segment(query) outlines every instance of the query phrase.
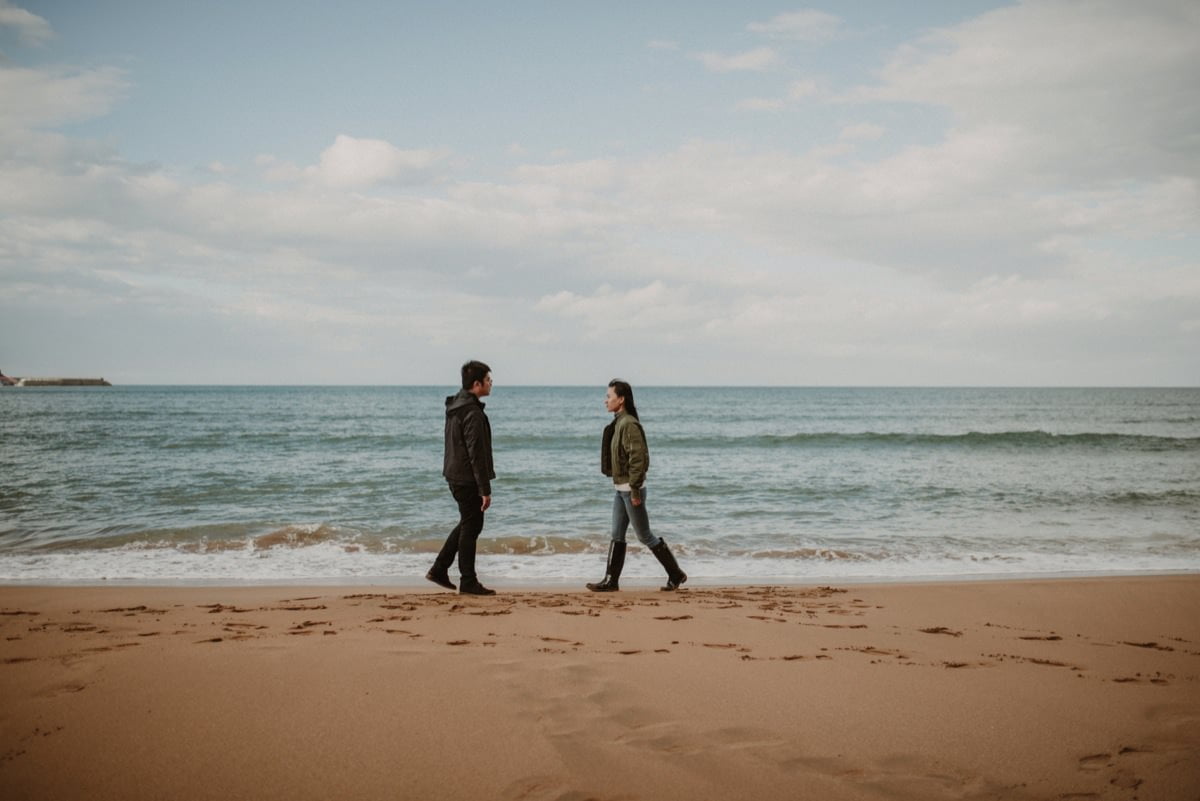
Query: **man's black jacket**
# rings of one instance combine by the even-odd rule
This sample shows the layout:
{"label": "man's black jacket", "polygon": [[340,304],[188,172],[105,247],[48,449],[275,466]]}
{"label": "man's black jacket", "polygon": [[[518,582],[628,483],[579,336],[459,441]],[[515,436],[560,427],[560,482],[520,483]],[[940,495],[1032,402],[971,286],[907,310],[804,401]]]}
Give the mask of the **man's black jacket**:
{"label": "man's black jacket", "polygon": [[476,485],[480,496],[491,496],[490,480],[495,478],[493,461],[490,423],[484,411],[484,404],[473,394],[464,389],[446,399],[445,450],[443,474],[449,483],[464,485]]}

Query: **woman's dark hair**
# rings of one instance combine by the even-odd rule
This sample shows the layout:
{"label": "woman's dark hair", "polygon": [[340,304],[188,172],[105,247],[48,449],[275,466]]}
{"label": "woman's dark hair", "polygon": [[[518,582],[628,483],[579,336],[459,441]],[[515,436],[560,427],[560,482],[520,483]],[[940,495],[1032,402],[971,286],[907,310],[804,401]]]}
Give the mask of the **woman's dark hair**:
{"label": "woman's dark hair", "polygon": [[473,360],[466,363],[461,367],[462,387],[466,390],[470,390],[476,381],[482,383],[491,371],[490,367],[486,364],[480,361]]}
{"label": "woman's dark hair", "polygon": [[633,395],[633,391],[630,384],[619,379],[614,379],[607,385],[612,388],[617,396],[624,399],[624,410],[635,418],[640,420],[636,407]]}

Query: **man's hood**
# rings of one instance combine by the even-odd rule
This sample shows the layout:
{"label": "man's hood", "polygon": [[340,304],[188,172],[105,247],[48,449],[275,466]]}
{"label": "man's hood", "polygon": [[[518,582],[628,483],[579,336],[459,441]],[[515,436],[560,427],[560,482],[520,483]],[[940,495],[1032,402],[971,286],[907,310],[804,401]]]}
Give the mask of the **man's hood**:
{"label": "man's hood", "polygon": [[463,389],[453,396],[447,396],[445,402],[447,415],[470,405],[477,404],[482,408],[484,405],[477,397],[467,390]]}

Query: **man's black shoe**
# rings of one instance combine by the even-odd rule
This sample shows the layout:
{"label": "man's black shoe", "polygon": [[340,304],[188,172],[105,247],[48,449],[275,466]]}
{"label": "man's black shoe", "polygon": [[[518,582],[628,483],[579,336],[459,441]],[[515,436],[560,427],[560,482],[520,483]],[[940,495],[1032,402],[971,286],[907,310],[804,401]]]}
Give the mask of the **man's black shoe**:
{"label": "man's black shoe", "polygon": [[457,588],[449,579],[448,573],[444,572],[439,572],[434,569],[430,569],[425,575],[426,579],[438,585],[451,590],[456,590]]}
{"label": "man's black shoe", "polygon": [[466,594],[484,596],[496,595],[495,591],[487,588],[476,580],[470,582],[464,581],[459,589],[459,594]]}

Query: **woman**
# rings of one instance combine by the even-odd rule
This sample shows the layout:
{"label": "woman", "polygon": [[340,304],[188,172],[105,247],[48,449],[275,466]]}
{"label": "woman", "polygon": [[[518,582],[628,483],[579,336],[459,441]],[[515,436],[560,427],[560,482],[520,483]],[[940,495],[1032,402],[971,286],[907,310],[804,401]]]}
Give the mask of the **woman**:
{"label": "woman", "polygon": [[631,521],[639,541],[651,549],[667,572],[667,583],[660,589],[672,592],[687,580],[687,576],[679,567],[666,542],[651,532],[645,505],[645,478],[649,465],[649,455],[644,433],[638,417],[631,386],[626,382],[615,379],[609,383],[606,398],[606,409],[614,415],[614,420],[604,429],[601,453],[601,472],[612,478],[616,492],[613,509],[612,530],[605,578],[600,582],[587,584],[587,589],[598,592],[617,591],[626,551],[626,531]]}

